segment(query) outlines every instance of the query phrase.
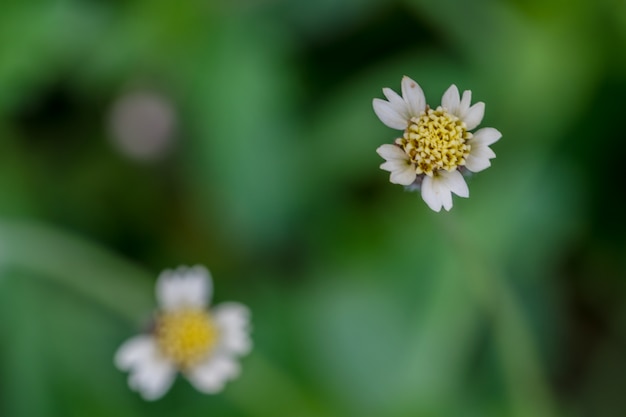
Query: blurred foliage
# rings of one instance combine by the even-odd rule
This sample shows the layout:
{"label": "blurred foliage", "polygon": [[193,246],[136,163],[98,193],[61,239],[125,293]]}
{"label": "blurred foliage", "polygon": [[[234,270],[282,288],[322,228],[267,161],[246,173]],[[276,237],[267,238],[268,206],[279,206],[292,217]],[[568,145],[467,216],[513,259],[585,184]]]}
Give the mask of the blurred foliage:
{"label": "blurred foliage", "polygon": [[[185,1],[5,0],[0,19],[0,416],[124,416],[400,416],[624,416],[626,409],[622,388],[626,383],[626,232],[620,123],[626,86],[626,3],[618,0],[440,0],[321,0],[191,0]],[[152,284],[161,268],[206,263],[215,276],[217,300],[241,300],[253,309],[255,350],[243,363],[243,375],[218,396],[202,396],[182,380],[158,403],[145,403],[127,388],[125,375],[113,367],[112,356],[121,342],[147,325],[154,304]],[[374,115],[370,104],[384,86],[397,89],[405,73],[419,82],[433,105],[452,82],[487,104],[484,124],[504,132],[492,168],[470,179],[471,199],[456,199],[451,213],[431,213],[419,197],[389,183],[374,149],[395,137]],[[111,109],[120,98],[137,91],[157,92],[173,110],[177,121],[167,153],[162,158],[138,161],[111,142]],[[150,132],[150,121],[135,127]]]}

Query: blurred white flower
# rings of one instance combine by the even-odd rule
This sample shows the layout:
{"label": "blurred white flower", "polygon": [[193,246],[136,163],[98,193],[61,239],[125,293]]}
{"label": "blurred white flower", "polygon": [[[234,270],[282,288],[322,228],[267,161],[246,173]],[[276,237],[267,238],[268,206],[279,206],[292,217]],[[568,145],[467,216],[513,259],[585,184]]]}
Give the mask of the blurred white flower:
{"label": "blurred white flower", "polygon": [[222,390],[225,383],[239,375],[240,369],[237,357],[249,353],[252,343],[249,335],[250,313],[246,306],[235,302],[222,303],[209,310],[208,303],[212,294],[212,283],[209,272],[199,265],[191,268],[180,267],[176,270],[164,270],[156,282],[156,296],[159,306],[153,333],[136,336],[124,342],[115,355],[114,362],[119,369],[129,372],[128,382],[131,389],[139,392],[145,400],[159,399],[171,386],[177,373],[181,372],[195,388],[204,393],[216,393]]}
{"label": "blurred white flower", "polygon": [[406,186],[412,189],[421,187],[422,198],[432,210],[439,212],[443,206],[446,211],[452,208],[452,192],[461,197],[469,197],[469,191],[461,171],[466,170],[478,173],[491,165],[490,159],[495,158],[495,153],[488,147],[501,138],[501,133],[493,128],[483,128],[471,133],[482,121],[484,113],[484,103],[480,102],[471,105],[471,91],[465,90],[461,99],[457,86],[451,85],[442,98],[441,106],[433,109],[427,105],[423,91],[415,81],[405,76],[401,81],[402,97],[389,88],[384,88],[383,92],[387,100],[373,99],[374,111],[383,123],[389,127],[404,131],[403,136],[395,140],[395,144],[386,144],[379,147],[376,152],[387,161],[379,167],[390,172],[390,182]]}

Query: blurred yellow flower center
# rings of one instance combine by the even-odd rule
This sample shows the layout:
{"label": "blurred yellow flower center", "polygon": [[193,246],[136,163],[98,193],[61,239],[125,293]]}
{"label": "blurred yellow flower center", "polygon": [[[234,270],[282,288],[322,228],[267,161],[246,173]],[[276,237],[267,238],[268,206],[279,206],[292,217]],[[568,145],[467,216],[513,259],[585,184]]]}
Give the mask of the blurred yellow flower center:
{"label": "blurred yellow flower center", "polygon": [[402,147],[416,167],[417,174],[424,174],[432,176],[434,172],[444,169],[451,172],[458,166],[465,164],[465,157],[469,156],[470,145],[465,142],[473,136],[466,130],[465,123],[458,118],[439,107],[435,110],[428,108],[418,117],[413,117],[402,138],[397,138],[396,143]]}
{"label": "blurred yellow flower center", "polygon": [[218,336],[217,327],[208,312],[201,310],[181,310],[162,313],[157,320],[155,333],[157,342],[162,353],[182,368],[188,368],[207,356],[215,346]]}

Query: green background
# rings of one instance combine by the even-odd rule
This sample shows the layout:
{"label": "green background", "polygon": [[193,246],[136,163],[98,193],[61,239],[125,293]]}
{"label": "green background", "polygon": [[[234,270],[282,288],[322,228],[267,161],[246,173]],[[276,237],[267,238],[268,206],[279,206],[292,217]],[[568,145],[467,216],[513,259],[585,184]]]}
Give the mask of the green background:
{"label": "green background", "polygon": [[[66,1],[4,0],[0,22],[0,417],[90,416],[415,417],[428,416],[492,417],[626,416],[626,291],[624,129],[626,86],[626,3],[621,0],[493,0],[457,1],[312,0]],[[149,404],[127,388],[126,376],[111,364],[117,346],[146,327],[154,307],[153,284],[161,269],[204,263],[215,276],[215,302],[234,300],[250,305],[253,315],[255,350],[242,361],[243,375],[217,396],[200,395],[182,377],[162,400]],[[432,213],[419,196],[390,183],[375,149],[398,134],[377,120],[370,103],[387,86],[398,91],[403,74],[419,82],[434,107],[449,84],[472,90],[474,100],[487,103],[483,124],[502,131],[491,168],[469,179],[470,199],[455,198],[451,213]],[[139,160],[121,152],[111,141],[110,112],[118,98],[137,91],[157,93],[176,113],[176,129],[167,152],[157,159]]]}

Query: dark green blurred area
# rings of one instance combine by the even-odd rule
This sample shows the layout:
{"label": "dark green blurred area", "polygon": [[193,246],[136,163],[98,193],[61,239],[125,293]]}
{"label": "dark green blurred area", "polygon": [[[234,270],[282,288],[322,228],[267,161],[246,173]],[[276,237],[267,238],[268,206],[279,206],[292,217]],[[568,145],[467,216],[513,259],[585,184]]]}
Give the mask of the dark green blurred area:
{"label": "dark green blurred area", "polygon": [[[619,0],[528,1],[320,0],[58,1],[6,0],[0,14],[0,405],[0,417],[143,416],[391,417],[434,416],[626,416],[626,246],[623,100],[626,95],[626,3]],[[158,403],[146,403],[127,388],[126,375],[113,368],[112,357],[121,342],[144,328],[154,307],[152,282],[163,268],[203,263],[213,272],[217,302],[236,299],[253,310],[255,350],[243,360],[243,375],[218,396],[201,396],[183,379]],[[375,149],[396,136],[375,117],[370,104],[384,86],[399,90],[403,74],[420,82],[431,105],[438,105],[443,92],[453,82],[487,104],[483,126],[493,126],[503,133],[491,168],[469,179],[470,199],[456,198],[451,213],[432,213],[418,196],[390,183]]]}

